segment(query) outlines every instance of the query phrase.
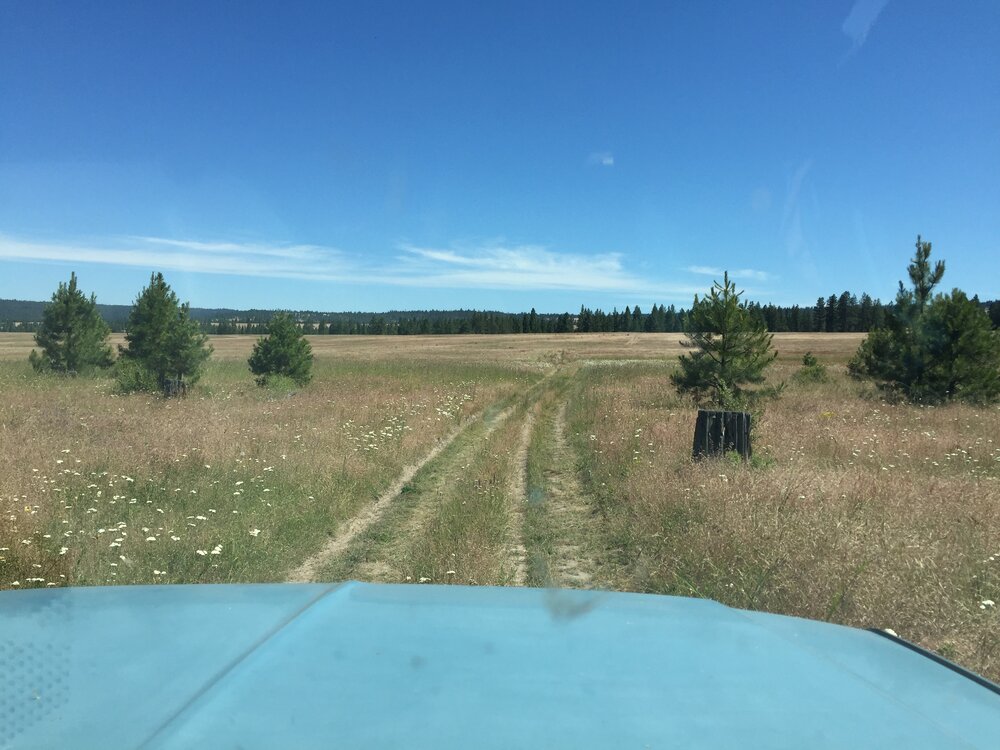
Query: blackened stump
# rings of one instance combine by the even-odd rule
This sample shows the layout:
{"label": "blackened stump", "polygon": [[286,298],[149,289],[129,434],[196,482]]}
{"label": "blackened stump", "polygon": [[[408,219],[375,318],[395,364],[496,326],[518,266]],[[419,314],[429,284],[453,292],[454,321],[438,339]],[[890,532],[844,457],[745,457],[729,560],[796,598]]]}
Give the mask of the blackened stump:
{"label": "blackened stump", "polygon": [[693,456],[696,460],[706,456],[720,456],[730,451],[738,453],[744,460],[750,460],[752,453],[750,440],[751,414],[742,412],[698,410],[693,445]]}

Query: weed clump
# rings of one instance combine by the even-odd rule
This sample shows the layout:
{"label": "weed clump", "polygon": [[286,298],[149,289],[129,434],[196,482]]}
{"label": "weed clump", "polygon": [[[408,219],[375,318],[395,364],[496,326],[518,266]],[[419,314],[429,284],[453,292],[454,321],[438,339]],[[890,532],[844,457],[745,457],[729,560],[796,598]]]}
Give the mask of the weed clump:
{"label": "weed clump", "polygon": [[819,362],[812,353],[807,351],[802,358],[802,367],[791,377],[795,382],[802,383],[826,383],[829,379],[826,366]]}

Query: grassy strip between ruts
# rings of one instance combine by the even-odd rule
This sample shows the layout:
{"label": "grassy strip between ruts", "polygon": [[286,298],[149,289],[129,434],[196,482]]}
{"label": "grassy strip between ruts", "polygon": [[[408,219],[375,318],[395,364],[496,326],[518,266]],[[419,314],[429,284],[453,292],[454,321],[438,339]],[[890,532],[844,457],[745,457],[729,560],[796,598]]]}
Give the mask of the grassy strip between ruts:
{"label": "grassy strip between ruts", "polygon": [[[551,562],[555,552],[556,538],[552,520],[546,506],[550,493],[548,472],[552,471],[556,455],[554,429],[554,420],[569,387],[570,377],[566,374],[554,377],[554,382],[533,407],[536,413],[535,428],[528,447],[526,500],[524,538],[528,556],[528,585],[542,587],[554,585],[551,570]],[[563,467],[575,471],[575,466]]]}
{"label": "grassy strip between ruts", "polygon": [[345,555],[322,568],[320,577],[329,581],[353,577],[365,580],[461,583],[504,586],[513,579],[510,532],[512,504],[523,500],[510,497],[510,474],[517,470],[514,459],[524,414],[547,388],[545,380],[487,413],[481,422],[464,431],[443,453],[419,472],[377,523],[352,543]]}

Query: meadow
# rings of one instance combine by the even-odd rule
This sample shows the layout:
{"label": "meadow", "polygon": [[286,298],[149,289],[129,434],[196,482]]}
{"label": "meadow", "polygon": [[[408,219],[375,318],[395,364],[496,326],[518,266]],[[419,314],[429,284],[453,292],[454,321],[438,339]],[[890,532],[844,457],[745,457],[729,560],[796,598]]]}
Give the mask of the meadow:
{"label": "meadow", "polygon": [[[754,461],[691,461],[694,406],[671,390],[667,377],[681,351],[676,334],[622,334],[412,337],[310,337],[316,356],[314,381],[302,390],[257,388],[245,367],[251,337],[215,337],[213,358],[203,379],[184,400],[117,394],[110,378],[37,377],[26,362],[31,336],[0,333],[0,589],[102,584],[359,579],[363,580],[604,588],[713,598],[729,605],[869,627],[885,627],[995,680],[1000,674],[1000,458],[1000,409],[957,406],[930,408],[885,402],[873,388],[848,379],[844,365],[862,338],[855,334],[778,334],[772,380],[787,382],[782,397],[768,403],[754,433]],[[807,350],[829,368],[829,382],[803,383],[792,378]]]}

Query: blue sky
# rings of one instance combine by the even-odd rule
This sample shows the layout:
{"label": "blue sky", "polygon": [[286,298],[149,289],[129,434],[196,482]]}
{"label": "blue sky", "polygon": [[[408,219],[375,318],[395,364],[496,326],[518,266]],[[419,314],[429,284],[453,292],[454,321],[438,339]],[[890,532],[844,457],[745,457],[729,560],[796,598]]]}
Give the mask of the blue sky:
{"label": "blue sky", "polygon": [[800,305],[845,289],[891,299],[920,232],[948,264],[943,286],[1000,298],[1000,6],[993,0],[951,3],[890,0],[757,2],[241,3],[57,3],[4,0],[0,3],[0,298],[46,299],[72,269],[103,303],[129,303],[155,270],[162,270],[181,298],[200,306],[349,310],[476,308],[552,311],[658,303],[685,305],[727,268],[752,299]]}

